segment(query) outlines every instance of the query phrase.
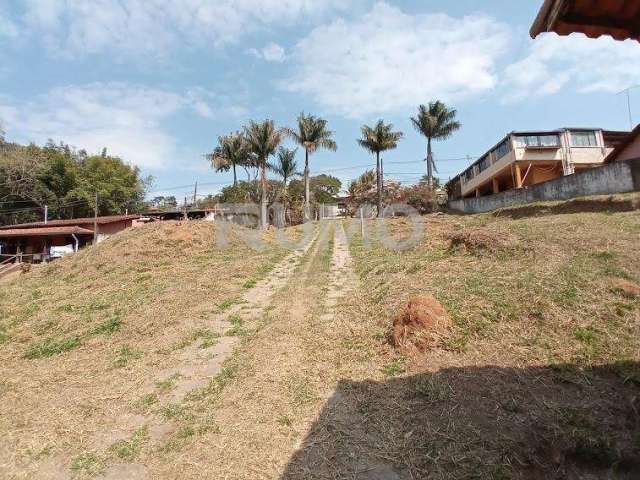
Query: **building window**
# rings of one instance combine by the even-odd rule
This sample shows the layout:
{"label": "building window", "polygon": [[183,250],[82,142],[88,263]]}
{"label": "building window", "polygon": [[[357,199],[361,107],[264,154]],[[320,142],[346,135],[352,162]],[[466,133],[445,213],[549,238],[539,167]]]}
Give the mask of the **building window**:
{"label": "building window", "polygon": [[509,140],[507,139],[497,146],[495,150],[494,149],[496,156],[496,160],[500,159],[508,153],[509,153],[511,149]]}
{"label": "building window", "polygon": [[560,145],[559,136],[554,134],[549,135],[525,135],[516,137],[516,142],[519,147],[559,147]]}
{"label": "building window", "polygon": [[598,147],[596,132],[592,131],[577,132],[573,131],[575,132],[571,132],[571,145],[574,147]]}
{"label": "building window", "polygon": [[487,169],[490,165],[489,155],[486,155],[480,159],[477,165],[478,165],[478,171],[481,172]]}
{"label": "building window", "polygon": [[475,176],[474,173],[473,167],[471,167],[463,173],[462,178],[464,183],[466,183],[472,179]]}

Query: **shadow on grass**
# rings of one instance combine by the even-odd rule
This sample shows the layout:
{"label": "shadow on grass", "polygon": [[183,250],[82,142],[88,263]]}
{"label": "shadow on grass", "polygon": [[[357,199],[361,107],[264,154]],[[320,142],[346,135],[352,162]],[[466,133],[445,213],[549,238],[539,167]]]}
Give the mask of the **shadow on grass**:
{"label": "shadow on grass", "polygon": [[297,452],[290,460],[282,479],[357,479],[378,480],[442,478],[451,479],[473,478],[490,479],[623,479],[640,478],[640,365],[634,361],[587,369],[571,365],[523,368],[477,367],[444,369],[437,373],[390,379],[384,382],[361,382],[341,381]]}

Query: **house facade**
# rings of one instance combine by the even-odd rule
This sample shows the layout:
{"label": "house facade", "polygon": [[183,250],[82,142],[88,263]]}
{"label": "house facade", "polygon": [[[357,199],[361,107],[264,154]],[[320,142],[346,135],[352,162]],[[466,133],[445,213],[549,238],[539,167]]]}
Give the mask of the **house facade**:
{"label": "house facade", "polygon": [[4,226],[0,227],[0,261],[15,258],[19,261],[36,262],[50,259],[55,256],[55,252],[65,248],[69,251],[75,251],[94,242],[94,236],[98,243],[108,237],[128,228],[134,227],[150,220],[139,215],[118,215],[93,218],[85,218],[62,220],[55,220]]}
{"label": "house facade", "polygon": [[530,131],[512,132],[505,137],[501,141],[448,183],[448,191],[451,199],[485,196],[516,188],[521,188],[575,173],[579,171],[601,165],[609,154],[629,136],[628,132],[608,131],[600,129],[572,128],[566,128],[550,131]]}

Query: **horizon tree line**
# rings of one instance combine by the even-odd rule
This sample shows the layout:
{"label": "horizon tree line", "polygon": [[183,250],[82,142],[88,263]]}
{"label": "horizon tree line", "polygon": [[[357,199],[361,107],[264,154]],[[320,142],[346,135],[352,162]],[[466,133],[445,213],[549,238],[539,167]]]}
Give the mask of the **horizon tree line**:
{"label": "horizon tree line", "polygon": [[[237,168],[243,168],[251,182],[251,171],[254,170],[254,181],[260,176],[261,195],[260,200],[260,225],[264,229],[268,226],[267,171],[270,170],[283,178],[282,194],[286,196],[288,180],[298,174],[296,157],[297,149],[289,149],[282,146],[283,141],[288,138],[305,150],[303,177],[304,183],[304,200],[303,209],[305,221],[310,219],[310,157],[320,149],[337,152],[337,144],[333,139],[334,132],[328,129],[328,120],[302,112],[297,118],[297,127],[293,129],[288,127],[280,128],[275,125],[274,121],[269,119],[259,122],[252,120],[239,131],[218,137],[218,144],[212,153],[205,155],[216,172],[233,172],[233,185],[238,186]],[[429,190],[433,190],[434,184],[433,173],[437,171],[433,155],[432,142],[447,139],[462,126],[456,119],[457,111],[449,108],[439,100],[423,105],[419,105],[417,115],[409,118],[416,131],[427,139],[426,159],[427,183]],[[381,119],[373,126],[365,125],[361,126],[361,138],[356,140],[359,145],[376,156],[377,215],[382,217],[383,211],[384,168],[381,153],[396,148],[404,135],[401,131],[394,131],[394,125]],[[271,161],[271,157],[276,157],[277,163]]]}

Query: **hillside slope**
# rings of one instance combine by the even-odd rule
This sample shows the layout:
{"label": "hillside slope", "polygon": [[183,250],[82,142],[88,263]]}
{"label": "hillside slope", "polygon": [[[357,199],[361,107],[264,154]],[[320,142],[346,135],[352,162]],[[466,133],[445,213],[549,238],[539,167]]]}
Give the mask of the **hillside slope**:
{"label": "hillside slope", "polygon": [[41,468],[42,461],[61,453],[92,451],[100,436],[117,430],[119,422],[131,415],[132,407],[162,379],[158,375],[179,365],[186,347],[192,344],[212,345],[233,326],[230,322],[220,331],[213,330],[209,320],[213,314],[224,311],[239,300],[242,293],[267,274],[286,253],[267,236],[264,251],[251,250],[239,236],[246,232],[240,227],[232,227],[228,247],[217,248],[215,227],[205,222],[166,223],[151,224],[123,232],[98,245],[46,266],[39,266],[3,285],[0,296],[0,430],[3,440],[0,450],[0,465],[9,466],[2,478],[32,478],[32,468]]}

